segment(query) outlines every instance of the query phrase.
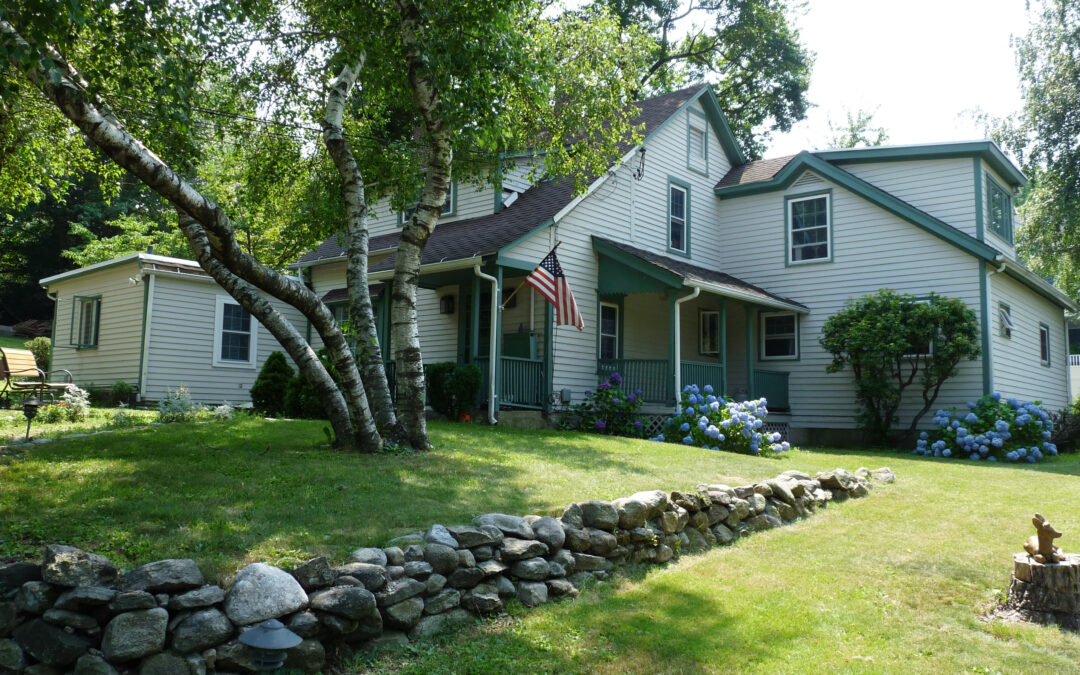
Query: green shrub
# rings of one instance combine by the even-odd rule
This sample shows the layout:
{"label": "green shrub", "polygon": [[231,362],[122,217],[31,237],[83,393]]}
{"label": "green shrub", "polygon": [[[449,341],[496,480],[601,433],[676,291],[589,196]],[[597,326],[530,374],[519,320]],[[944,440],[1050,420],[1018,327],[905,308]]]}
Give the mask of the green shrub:
{"label": "green shrub", "polygon": [[781,440],[781,433],[764,431],[764,425],[768,414],[766,398],[739,402],[715,395],[711,384],[701,388],[696,385],[689,385],[683,388],[678,412],[668,420],[663,433],[651,439],[657,441],[678,442],[707,449],[766,456],[774,456],[790,449],[789,443]]}
{"label": "green shrub", "polygon": [[134,386],[124,381],[117,381],[112,384],[110,389],[111,397],[111,403],[114,405],[131,405],[135,389]]}
{"label": "green shrub", "polygon": [[38,337],[24,343],[24,347],[33,353],[37,367],[44,371],[49,371],[49,366],[51,343],[50,337]]}
{"label": "green shrub", "polygon": [[258,410],[268,416],[275,416],[283,414],[286,409],[286,394],[290,381],[296,375],[283,352],[274,351],[268,357],[249,392],[251,397],[253,406]]}
{"label": "green shrub", "polygon": [[637,413],[642,405],[640,390],[630,393],[624,393],[621,387],[623,381],[619,373],[615,372],[604,382],[600,383],[595,392],[587,390],[583,401],[572,408],[573,421],[569,427],[585,432],[633,437],[644,437],[644,422]]}
{"label": "green shrub", "polygon": [[199,412],[201,407],[192,402],[188,388],[181,385],[176,391],[169,390],[165,399],[158,402],[159,422],[181,422],[193,420]]}
{"label": "green shrub", "polygon": [[477,365],[460,366],[452,362],[445,362],[425,366],[425,378],[428,390],[428,399],[433,409],[451,420],[458,420],[466,413],[470,413],[476,405],[483,382],[483,373]]}
{"label": "green shrub", "polygon": [[284,391],[283,404],[284,413],[289,417],[303,419],[322,419],[326,416],[322,405],[312,386],[300,375],[294,375],[287,383]]}

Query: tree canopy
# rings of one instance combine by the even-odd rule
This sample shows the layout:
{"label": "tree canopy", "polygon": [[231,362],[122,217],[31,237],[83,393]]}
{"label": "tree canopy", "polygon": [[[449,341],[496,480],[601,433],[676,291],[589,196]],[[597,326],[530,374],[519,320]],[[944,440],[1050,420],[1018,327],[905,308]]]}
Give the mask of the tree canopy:
{"label": "tree canopy", "polygon": [[889,135],[884,126],[873,126],[874,113],[860,109],[853,114],[850,110],[845,112],[847,122],[835,124],[830,117],[828,124],[830,136],[826,142],[826,148],[833,149],[847,149],[861,147],[873,147],[882,145],[889,140]]}

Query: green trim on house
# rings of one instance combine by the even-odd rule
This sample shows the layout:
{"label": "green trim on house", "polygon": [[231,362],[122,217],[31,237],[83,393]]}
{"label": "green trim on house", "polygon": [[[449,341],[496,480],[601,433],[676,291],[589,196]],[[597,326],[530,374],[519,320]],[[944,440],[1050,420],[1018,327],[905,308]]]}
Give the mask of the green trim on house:
{"label": "green trim on house", "polygon": [[681,392],[676,390],[676,377],[680,366],[676,361],[674,336],[676,331],[676,322],[680,320],[679,311],[679,306],[677,303],[677,290],[670,290],[668,293],[669,305],[668,364],[674,364],[671,370],[671,377],[669,381],[669,389],[672,393],[672,398],[669,402],[674,405],[681,400]]}
{"label": "green trim on house", "polygon": [[624,322],[625,312],[625,295],[604,295],[597,292],[597,311],[596,358],[601,359],[601,339],[602,335],[601,320],[601,305],[615,306],[617,312],[616,339],[616,359],[624,359],[624,350],[625,326]]}
{"label": "green trim on house", "polygon": [[550,412],[552,405],[552,395],[554,391],[553,381],[554,369],[554,314],[553,305],[549,302],[545,302],[545,329],[544,368],[546,388],[544,403],[544,411]]}
{"label": "green trim on house", "polygon": [[719,392],[722,395],[728,395],[728,369],[727,346],[727,301],[721,298],[719,306],[720,314],[719,326],[720,344],[720,350],[718,357],[721,365],[721,369],[723,384],[723,390]]}
{"label": "green trim on house", "polygon": [[750,304],[746,304],[745,309],[747,384],[747,400],[754,400],[756,397],[755,386],[754,387],[755,377],[756,348],[755,339],[755,325],[758,319],[758,313],[756,307]]}
{"label": "green trim on house", "polygon": [[826,161],[838,164],[892,161],[910,161],[926,159],[939,159],[969,157],[983,158],[996,172],[1015,186],[1020,187],[1027,185],[1028,180],[992,140],[966,142],[952,142],[903,146],[820,151],[814,154]]}
{"label": "green trim on house", "polygon": [[856,194],[870,202],[980,259],[992,261],[998,253],[996,249],[918,209],[892,195],[804,150],[770,180],[746,185],[715,188],[714,193],[722,199],[772,192],[788,188],[805,170],[810,170]]}
{"label": "green trim on house", "polygon": [[702,108],[707,116],[724,152],[730,164],[734,166],[746,163],[748,160],[739,146],[715,95],[704,95],[713,93],[710,85],[703,85],[698,92],[644,138],[641,143],[642,146],[650,139],[656,136],[676,119],[681,119],[680,113],[690,108],[699,99],[702,103]]}
{"label": "green trim on house", "polygon": [[[141,320],[141,329],[139,347],[139,361],[136,389],[140,396],[144,393],[144,383],[142,382],[143,370],[146,358],[146,353],[148,345],[146,343],[146,336],[148,325],[149,285],[149,280],[143,277],[143,298]],[[139,264],[139,269],[142,270],[142,263],[140,259]]]}
{"label": "green trim on house", "polygon": [[498,255],[496,258],[496,264],[509,269],[519,271],[531,272],[536,269],[541,261],[534,262]]}
{"label": "green trim on house", "polygon": [[[833,224],[833,192],[831,188],[824,189],[789,195],[785,195],[784,202],[784,230],[785,252],[785,267],[799,266],[832,262],[834,257]],[[815,197],[817,196],[826,196],[828,204],[828,255],[824,258],[792,262],[791,257],[791,224],[789,216],[790,212],[790,202]]]}
{"label": "green trim on house", "polygon": [[467,294],[465,283],[458,283],[458,296],[455,310],[457,313],[457,360],[459,365],[464,365],[469,363],[469,345],[467,341],[468,333],[468,323],[466,319],[465,302],[471,302],[471,297]]}
{"label": "green trim on house", "polygon": [[[1014,245],[1014,231],[1012,214],[1013,204],[1011,192],[991,175],[988,171],[985,175],[987,188],[985,201],[987,205],[985,219],[990,220],[987,229],[997,237],[1010,245]],[[1001,192],[1006,202],[1003,212],[1004,221],[1002,225],[1005,232],[999,233],[993,228],[992,215],[989,208],[991,198],[995,189]]]}
{"label": "green trim on house", "polygon": [[60,297],[58,292],[56,298],[53,300],[54,304],[54,308],[52,322],[50,329],[50,339],[49,362],[47,365],[51,372],[53,365],[53,360],[56,338],[56,332],[58,312]]}
{"label": "green trim on house", "polygon": [[598,270],[598,283],[597,292],[606,296],[631,293],[652,292],[677,289],[683,287],[683,277],[649,263],[594,237],[593,246],[599,257]]}
{"label": "green trim on house", "polygon": [[[502,343],[503,339],[502,326],[502,311],[495,311],[490,320],[495,322],[495,344],[489,345],[489,350],[494,350],[495,358],[495,372],[489,374],[494,384],[496,404],[495,408],[497,416],[501,399]],[[495,275],[497,280],[496,287],[492,290],[500,300],[503,296],[503,270],[502,266],[496,266]]]}
{"label": "green trim on house", "polygon": [[[672,175],[668,175],[666,193],[666,251],[680,256],[691,257],[692,190],[690,183]],[[685,190],[684,217],[684,250],[675,249],[671,247],[671,189],[673,185]]]}
{"label": "green trim on house", "polygon": [[123,257],[90,265],[86,267],[58,274],[42,279],[39,283],[50,285],[62,281],[66,281],[89,273],[96,272],[140,260],[141,253],[134,253]]}
{"label": "green trim on house", "polygon": [[974,174],[973,179],[975,204],[976,238],[981,242],[985,242],[982,190],[982,177],[983,171],[980,157],[973,157]]}
{"label": "green trim on house", "polygon": [[[1040,360],[1041,365],[1048,368],[1052,366],[1052,335],[1049,324],[1039,321],[1039,338]],[[1047,358],[1044,362],[1041,357],[1042,336],[1042,330],[1046,329],[1047,341]]]}
{"label": "green trim on house", "polygon": [[982,338],[981,343],[982,359],[983,393],[987,395],[993,392],[993,374],[992,351],[990,328],[990,317],[988,284],[986,262],[981,260],[978,263],[980,302],[981,326]]}
{"label": "green trim on house", "polygon": [[[710,124],[707,116],[702,112],[689,107],[686,117],[686,168],[690,171],[708,177],[709,175],[709,144],[708,140],[710,129]],[[695,116],[701,119],[705,125],[704,132],[704,170],[694,165],[690,154],[691,150],[691,145],[690,141],[693,128],[692,119]]]}
{"label": "green trim on house", "polygon": [[549,218],[526,233],[501,248],[496,252],[499,257],[505,252],[511,251],[515,247],[528,241],[546,229],[554,225],[554,220]]}
{"label": "green trim on house", "polygon": [[469,363],[476,363],[479,357],[480,303],[481,299],[480,284],[480,278],[474,275],[472,282],[471,307],[470,321],[471,325],[469,352]]}

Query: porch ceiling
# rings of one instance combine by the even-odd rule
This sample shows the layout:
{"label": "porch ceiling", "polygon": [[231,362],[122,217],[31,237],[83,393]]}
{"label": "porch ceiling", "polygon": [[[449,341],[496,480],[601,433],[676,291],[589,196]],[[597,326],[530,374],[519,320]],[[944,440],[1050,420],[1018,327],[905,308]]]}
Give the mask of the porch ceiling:
{"label": "porch ceiling", "polygon": [[685,286],[700,287],[707,292],[755,304],[805,313],[809,313],[809,308],[795,300],[774,294],[727,274],[663,256],[619,242],[593,236],[593,246],[598,254],[600,263],[598,289],[601,295],[612,295],[677,289]]}

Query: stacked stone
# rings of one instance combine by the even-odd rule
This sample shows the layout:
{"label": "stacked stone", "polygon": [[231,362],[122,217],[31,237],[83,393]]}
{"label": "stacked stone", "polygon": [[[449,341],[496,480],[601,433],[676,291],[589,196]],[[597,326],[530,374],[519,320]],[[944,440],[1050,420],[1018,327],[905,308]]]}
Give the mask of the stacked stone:
{"label": "stacked stone", "polygon": [[553,598],[575,597],[584,582],[604,579],[615,568],[630,563],[664,564],[681,553],[726,544],[755,531],[770,529],[805,516],[829,502],[866,495],[871,480],[894,481],[889,469],[851,473],[839,469],[814,476],[790,470],[770,480],[734,487],[709,483],[689,492],[646,491],[612,501],[590,501],[568,505],[560,517],[490,513],[476,517],[469,526],[438,526],[390,541],[385,548],[358,548],[344,565],[331,566],[325,557],[313,558],[290,572],[258,562],[240,570],[228,590],[206,583],[194,560],[186,559],[155,561],[122,575],[106,558],[68,546],[47,545],[43,564],[19,563],[0,565],[0,672],[105,674],[116,673],[161,674],[253,671],[246,647],[237,640],[243,632],[266,619],[277,618],[304,640],[289,652],[287,667],[313,672],[324,667],[327,648],[366,649],[428,637],[450,626],[501,611],[511,597],[532,608]]}

